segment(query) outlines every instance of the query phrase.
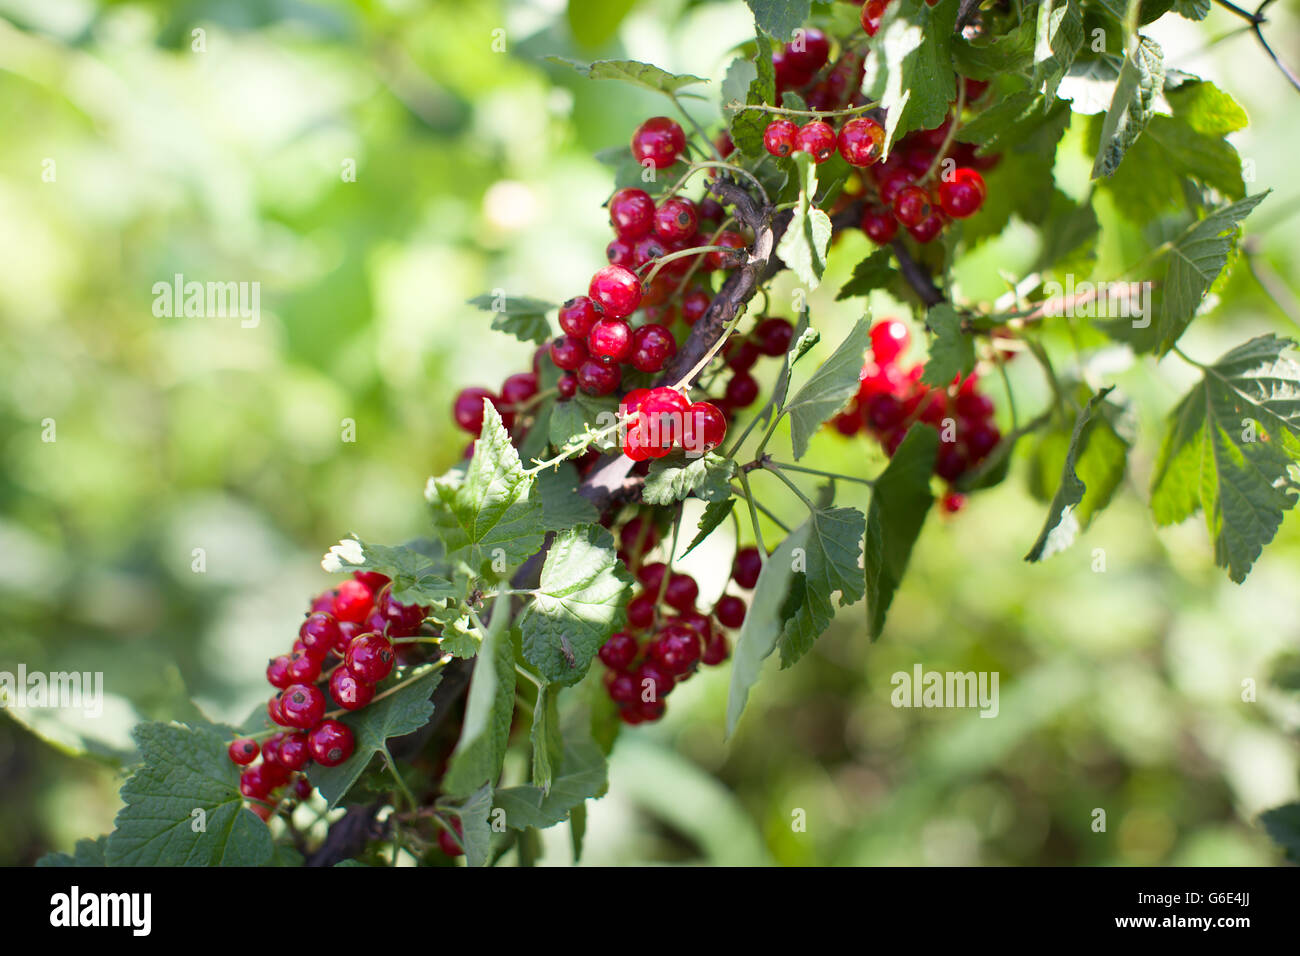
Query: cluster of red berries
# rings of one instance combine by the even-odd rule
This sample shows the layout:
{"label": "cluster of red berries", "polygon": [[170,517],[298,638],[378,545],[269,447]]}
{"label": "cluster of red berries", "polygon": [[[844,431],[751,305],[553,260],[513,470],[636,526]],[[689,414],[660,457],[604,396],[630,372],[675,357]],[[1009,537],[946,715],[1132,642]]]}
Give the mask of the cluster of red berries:
{"label": "cluster of red berries", "polygon": [[499,413],[507,430],[513,428],[517,413],[524,410],[539,391],[538,375],[534,371],[509,375],[503,383],[499,393],[494,393],[487,389],[478,387],[466,387],[455,398],[453,408],[453,416],[458,426],[476,437],[481,433],[484,411],[483,402],[486,398]]}
{"label": "cluster of red berries", "polygon": [[652,389],[634,388],[624,396],[621,403],[621,414],[634,416],[625,430],[622,446],[624,455],[637,462],[664,457],[678,444],[696,457],[721,444],[726,435],[727,420],[723,412],[710,402],[688,402],[680,392],[670,387],[658,387]]}
{"label": "cluster of red berries", "polygon": [[827,161],[837,150],[847,163],[856,167],[867,167],[877,162],[882,154],[885,137],[885,130],[876,120],[869,117],[858,117],[846,121],[837,134],[831,125],[821,120],[813,120],[800,127],[789,119],[780,118],[769,123],[764,132],[764,146],[770,154],[780,157],[788,156],[795,152],[806,152],[818,164]]}
{"label": "cluster of red berries", "polygon": [[[621,719],[631,725],[659,720],[666,711],[665,697],[678,685],[691,677],[702,663],[714,667],[729,658],[730,645],[724,629],[738,629],[743,623],[747,606],[739,596],[723,595],[708,615],[695,609],[700,587],[692,576],[672,571],[664,562],[644,562],[642,558],[658,544],[657,531],[650,522],[637,515],[620,528],[620,557],[632,570],[641,588],[632,598],[627,607],[628,630],[612,633],[597,653],[607,670],[603,680],[608,694],[618,706]],[[752,589],[757,580],[760,564],[757,549],[747,548],[738,552],[733,569],[733,580],[743,588]]]}
{"label": "cluster of red berries", "polygon": [[[267,665],[267,680],[277,692],[268,700],[267,713],[274,723],[290,729],[275,734],[260,744],[250,737],[234,740],[227,749],[232,763],[249,768],[241,773],[240,790],[264,820],[273,812],[267,802],[278,789],[292,781],[296,796],[304,800],[312,791],[311,785],[301,773],[311,761],[330,768],[350,758],[356,745],[350,727],[326,715],[327,701],[322,682],[339,708],[350,712],[364,707],[374,698],[376,685],[391,673],[397,656],[390,639],[418,634],[428,609],[400,603],[392,598],[389,579],[380,573],[360,572],[314,599],[289,654],[274,657]],[[249,766],[261,753],[261,764]]]}
{"label": "cluster of red berries", "polygon": [[[994,406],[990,398],[979,391],[977,374],[956,378],[948,388],[932,388],[919,382],[924,367],[918,364],[906,369],[899,364],[910,345],[910,334],[905,324],[897,319],[883,319],[871,328],[872,357],[861,369],[859,392],[848,408],[831,420],[832,427],[848,437],[864,429],[876,436],[891,457],[913,423],[920,422],[936,427],[942,437],[933,472],[951,484],[983,461],[1001,440],[1001,432],[993,420]],[[944,500],[944,507],[952,513],[960,508],[965,498],[952,491]]]}
{"label": "cluster of red berries", "polygon": [[821,111],[838,110],[847,104],[858,105],[864,102],[860,92],[865,66],[864,56],[855,51],[846,50],[830,64],[831,43],[826,34],[814,27],[802,30],[796,40],[773,52],[772,61],[775,77],[776,97],[778,104],[786,91],[798,92],[810,109]]}

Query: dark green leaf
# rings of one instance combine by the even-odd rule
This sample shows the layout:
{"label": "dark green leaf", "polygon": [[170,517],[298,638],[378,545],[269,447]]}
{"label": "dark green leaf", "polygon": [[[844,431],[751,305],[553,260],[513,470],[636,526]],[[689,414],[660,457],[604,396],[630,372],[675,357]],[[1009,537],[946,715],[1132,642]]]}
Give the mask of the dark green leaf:
{"label": "dark green leaf", "polygon": [[790,39],[795,30],[803,26],[808,19],[811,7],[811,0],[746,0],[754,16],[755,23],[759,30],[777,40],[785,41]]}
{"label": "dark green leaf", "polygon": [[806,526],[808,530],[800,563],[795,569],[796,575],[802,578],[803,599],[793,614],[786,619],[778,640],[783,668],[791,666],[810,649],[817,638],[826,630],[834,616],[833,594],[839,593],[838,606],[845,607],[863,598],[865,584],[860,564],[866,517],[857,509],[845,507],[826,507],[813,511]]}
{"label": "dark green leaf", "polygon": [[644,502],[651,505],[669,505],[692,495],[708,502],[723,501],[731,496],[730,480],[734,470],[734,462],[711,452],[693,459],[675,456],[654,460],[644,483],[642,497]]}
{"label": "dark green leaf", "polygon": [[806,453],[811,438],[826,420],[845,406],[857,392],[862,361],[869,342],[869,327],[866,319],[860,319],[837,349],[786,405],[785,412],[790,415],[792,446],[795,459],[800,459]]}
{"label": "dark green leaf", "polygon": [[505,811],[505,826],[520,830],[532,827],[544,829],[564,821],[576,807],[581,806],[587,799],[601,796],[607,788],[606,760],[600,748],[589,739],[566,743],[559,770],[548,793],[535,786],[518,786],[498,790],[495,795],[495,806]]}
{"label": "dark green leaf", "polygon": [[883,22],[874,42],[875,81],[872,85],[872,97],[880,100],[886,115],[886,129],[888,149],[899,138],[912,130],[937,128],[948,115],[956,91],[951,53],[957,9],[957,3],[944,2],[931,7],[922,0],[894,0],[887,8]]}
{"label": "dark green leaf", "polygon": [[494,620],[489,626],[476,658],[459,739],[442,782],[442,791],[453,796],[468,796],[486,783],[495,786],[505,756],[514,708],[516,677],[513,643],[508,632]]}
{"label": "dark green leaf", "polygon": [[697,526],[697,533],[680,557],[685,557],[706,539],[733,512],[736,500],[733,496],[721,501],[712,501],[707,504]]}
{"label": "dark green leaf", "polygon": [[939,434],[929,426],[915,425],[909,431],[885,469],[876,480],[868,513],[864,564],[870,635],[873,640],[883,632],[887,612],[906,569],[914,544],[918,537],[933,500],[930,490],[930,479],[939,444]]}
{"label": "dark green leaf", "polygon": [[962,331],[962,319],[953,307],[944,302],[930,308],[926,318],[926,324],[933,336],[930,342],[929,353],[920,381],[924,384],[946,389],[957,375],[966,376],[975,366],[974,338]]}
{"label": "dark green leaf", "polygon": [[887,246],[878,249],[870,255],[859,261],[850,280],[840,289],[836,296],[836,301],[858,296],[866,296],[872,291],[886,287],[896,273],[892,265],[892,249]]}

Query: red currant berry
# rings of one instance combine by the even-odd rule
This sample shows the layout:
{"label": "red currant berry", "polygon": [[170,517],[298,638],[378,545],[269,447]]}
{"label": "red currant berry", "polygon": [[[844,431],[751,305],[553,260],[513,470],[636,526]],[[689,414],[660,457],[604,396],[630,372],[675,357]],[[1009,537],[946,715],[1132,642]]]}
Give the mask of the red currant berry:
{"label": "red currant berry", "polygon": [[306,764],[309,758],[309,753],[306,734],[300,732],[285,735],[278,745],[275,762],[289,771],[297,771],[302,769]]}
{"label": "red currant berry", "polygon": [[883,127],[876,120],[866,117],[858,117],[845,122],[838,135],[837,143],[840,154],[850,165],[861,167],[869,166],[878,161],[883,149],[885,134]]}
{"label": "red currant berry", "polygon": [[560,400],[566,400],[570,399],[577,393],[578,385],[576,375],[571,372],[568,372],[561,376],[556,385],[558,396]]}
{"label": "red currant berry", "polygon": [[242,795],[250,800],[258,800],[265,799],[269,794],[271,789],[270,782],[263,776],[262,765],[245,770],[241,773],[239,788]]}
{"label": "red currant berry", "polygon": [[629,626],[637,630],[643,630],[651,626],[654,620],[656,599],[654,595],[643,593],[631,599],[627,609],[627,618]]}
{"label": "red currant berry", "polygon": [[428,612],[428,608],[414,604],[403,604],[393,599],[390,586],[381,591],[377,607],[378,612],[387,624],[387,632],[390,636],[403,637],[412,636],[418,632]]}
{"label": "red currant berry", "polygon": [[339,626],[332,615],[318,612],[307,616],[299,630],[299,638],[309,655],[321,661],[337,641],[339,636]]}
{"label": "red currant berry", "polygon": [[996,425],[986,421],[980,421],[968,430],[964,438],[972,462],[979,462],[989,454],[997,445],[1001,439],[1001,434]]}
{"label": "red currant berry", "polygon": [[362,622],[369,615],[373,602],[373,592],[356,579],[343,581],[338,587],[333,606],[333,616],[338,621]]}
{"label": "red currant berry", "polygon": [[390,578],[382,573],[371,571],[353,571],[353,577],[368,587],[372,593],[376,593],[390,582]]}
{"label": "red currant berry", "polygon": [[609,395],[616,391],[621,381],[621,373],[618,365],[591,358],[584,362],[578,369],[576,373],[577,384],[585,393],[596,396]]}
{"label": "red currant berry", "polygon": [[[736,253],[728,253],[717,250],[707,253],[705,261],[709,269],[730,269],[741,263],[744,259]],[[743,250],[747,248],[747,244],[743,236],[733,231],[725,231],[712,242],[712,244],[736,250]]]}
{"label": "red currant berry", "polygon": [[729,381],[724,391],[724,400],[734,408],[743,408],[753,403],[759,395],[759,386],[756,380],[746,372],[737,372]]}
{"label": "red currant berry", "polygon": [[372,684],[377,683],[389,675],[393,669],[395,657],[392,646],[388,639],[378,633],[361,634],[353,640],[345,656],[345,663],[347,670],[360,680]]}
{"label": "red currant berry", "polygon": [[652,594],[657,594],[661,587],[663,578],[668,569],[664,562],[644,563],[635,574],[638,581],[646,591]]}
{"label": "red currant berry", "polygon": [[733,629],[739,628],[743,623],[746,611],[745,603],[739,597],[727,595],[721,598],[715,607],[714,612],[720,623],[726,627]]}
{"label": "red currant berry", "polygon": [[607,639],[598,652],[601,660],[606,666],[614,670],[619,671],[626,669],[634,660],[639,650],[638,642],[633,636],[625,632],[616,632]]}
{"label": "red currant berry", "polygon": [[698,226],[698,211],[694,202],[684,197],[673,197],[663,201],[655,212],[653,228],[655,234],[665,242],[677,242],[690,239],[696,234]]}
{"label": "red currant berry", "polygon": [[911,185],[904,187],[898,191],[893,200],[892,206],[894,214],[900,223],[906,227],[915,227],[932,214],[933,208],[928,192],[919,186]]}
{"label": "red currant berry", "polygon": [[356,635],[366,630],[356,622],[339,622],[339,636],[332,649],[333,653],[340,657],[344,655],[348,646]]}
{"label": "red currant berry", "polygon": [[648,193],[640,189],[629,187],[615,191],[608,204],[610,222],[618,237],[627,240],[636,240],[649,233],[654,223],[655,203]]}
{"label": "red currant berry", "polygon": [[965,454],[956,442],[944,442],[941,446],[936,457],[935,470],[936,474],[948,481],[955,481],[968,468],[968,462]]}
{"label": "red currant berry", "polygon": [[889,0],[867,0],[862,7],[860,17],[861,24],[868,36],[874,37],[879,29]]}
{"label": "red currant berry", "polygon": [[669,358],[676,354],[677,348],[676,342],[671,332],[662,325],[646,324],[637,329],[633,336],[633,346],[630,362],[640,372],[653,373],[660,371]]}
{"label": "red currant berry", "polygon": [[309,799],[313,791],[312,785],[306,778],[301,776],[294,782],[294,792],[300,801]]}
{"label": "red currant berry", "polygon": [[796,139],[796,149],[808,153],[817,165],[824,162],[834,153],[836,146],[836,136],[830,125],[824,122],[814,120],[800,127]]}
{"label": "red currant berry", "polygon": [[633,269],[640,264],[636,252],[636,247],[633,241],[615,237],[606,247],[606,253],[607,261],[611,264]]}
{"label": "red currant berry", "polygon": [[691,575],[673,573],[670,577],[664,593],[664,599],[667,604],[676,609],[683,612],[692,610],[699,593],[698,584]]}
{"label": "red currant berry", "polygon": [[[911,338],[907,325],[898,319],[888,318],[875,323],[870,329],[871,348],[876,361],[882,365],[887,365],[893,362],[910,347]],[[896,392],[898,388],[882,389]]]}
{"label": "red currant berry", "polygon": [[778,357],[784,355],[788,350],[793,339],[794,327],[789,321],[781,318],[768,318],[761,322],[754,330],[752,338],[760,352],[764,355],[771,357]]}
{"label": "red currant berry", "polygon": [[954,514],[960,511],[966,505],[966,496],[959,493],[950,491],[943,496],[942,503],[943,511],[949,514]]}
{"label": "red currant berry", "polygon": [[729,643],[726,635],[721,632],[715,632],[707,641],[701,656],[701,660],[705,665],[716,666],[722,663],[728,658],[730,651]]}
{"label": "red currant berry", "polygon": [[752,589],[756,584],[762,568],[762,562],[758,549],[754,547],[741,548],[737,553],[733,563],[732,578],[741,588]]}
{"label": "red currant berry", "polygon": [[829,39],[825,33],[815,28],[806,28],[796,33],[796,39],[785,47],[784,59],[789,68],[810,77],[818,72],[826,64],[830,50]]}
{"label": "red currant berry", "polygon": [[356,710],[368,704],[374,695],[374,684],[360,680],[345,667],[335,667],[330,677],[329,685],[331,697],[343,708],[349,710]]}
{"label": "red currant berry", "polygon": [[604,312],[606,317],[614,319],[626,317],[636,310],[642,299],[642,289],[640,281],[634,273],[624,267],[611,265],[597,271],[590,282],[589,296]]}
{"label": "red currant berry", "polygon": [[281,689],[288,686],[291,682],[288,677],[288,667],[290,663],[289,655],[281,655],[270,660],[266,670],[267,680],[272,686]]}
{"label": "red currant berry", "polygon": [[699,634],[690,628],[680,625],[671,625],[663,629],[649,647],[649,652],[653,660],[673,675],[680,675],[690,670],[699,659],[701,644]]}
{"label": "red currant berry", "polygon": [[631,150],[636,161],[643,166],[649,165],[657,169],[662,169],[673,165],[685,148],[685,135],[680,125],[670,118],[661,116],[648,119],[637,128],[632,137]]}
{"label": "red currant berry", "polygon": [[292,684],[282,692],[280,708],[286,724],[290,726],[306,729],[319,722],[324,713],[326,705],[325,697],[320,690],[313,685],[305,684]]}
{"label": "red currant berry", "polygon": [[656,700],[654,701],[641,701],[636,707],[639,719],[639,722],[653,722],[662,718],[666,711],[666,703]]}
{"label": "red currant berry", "polygon": [[862,230],[876,245],[884,245],[891,241],[897,233],[898,223],[891,211],[881,207],[869,206],[863,212],[861,223]]}
{"label": "red currant berry", "polygon": [[633,347],[632,331],[630,326],[624,319],[602,318],[594,324],[588,337],[588,350],[591,357],[616,362],[624,362],[631,355]]}
{"label": "red currant berry", "polygon": [[484,412],[483,403],[485,399],[495,403],[495,396],[485,388],[469,387],[458,393],[454,402],[453,413],[457,426],[474,435],[478,435],[481,430]]}
{"label": "red currant berry", "polygon": [[267,714],[270,720],[274,723],[281,726],[291,726],[282,709],[283,699],[283,690],[275,695],[268,699],[267,708]]}
{"label": "red currant berry", "polygon": [[687,325],[693,325],[703,317],[708,308],[711,301],[711,296],[703,290],[697,289],[689,292],[683,297],[681,305],[681,314]]}
{"label": "red currant berry", "polygon": [[893,202],[899,191],[913,184],[915,176],[911,171],[904,169],[895,169],[886,174],[878,182],[878,192],[883,203],[892,207]]}
{"label": "red currant berry", "polygon": [[600,312],[588,296],[582,295],[570,299],[561,305],[558,314],[559,325],[566,335],[581,339],[585,339],[600,316]]}
{"label": "red currant berry", "polygon": [[768,124],[764,132],[764,148],[772,155],[779,157],[785,157],[791,155],[797,147],[799,128],[794,122],[784,119],[777,119]]}
{"label": "red currant berry", "polygon": [[292,684],[310,684],[318,680],[321,672],[321,664],[320,660],[306,653],[296,652],[292,656],[286,673]]}
{"label": "red currant berry", "polygon": [[639,698],[640,688],[634,677],[630,674],[618,672],[610,672],[610,678],[606,684],[607,693],[611,699],[617,703],[624,704],[636,702]]}
{"label": "red currant berry", "polygon": [[944,213],[953,218],[966,218],[977,212],[984,200],[986,189],[979,173],[972,169],[958,168],[951,180],[945,178],[939,185],[938,192],[939,204]]}
{"label": "red currant berry", "polygon": [[460,840],[463,833],[463,828],[459,818],[453,818],[452,823],[455,835],[444,829],[439,829],[438,844],[443,853],[451,857],[463,855],[463,851]]}
{"label": "red currant berry", "polygon": [[573,335],[564,335],[553,340],[550,345],[551,360],[556,367],[566,371],[576,371],[589,357],[586,341]]}
{"label": "red currant berry", "polygon": [[909,233],[918,243],[928,243],[937,237],[942,230],[944,223],[943,218],[936,212],[932,212],[929,216],[922,220],[919,225],[906,227]]}
{"label": "red currant berry", "polygon": [[957,413],[963,418],[969,421],[978,421],[987,419],[994,413],[994,406],[992,400],[987,396],[973,389],[967,390],[963,388],[958,394],[954,403]]}
{"label": "red currant berry", "polygon": [[726,418],[718,408],[709,402],[697,402],[688,406],[684,418],[682,445],[690,454],[699,455],[722,444],[727,431]]}
{"label": "red currant berry", "polygon": [[762,354],[755,343],[748,340],[742,340],[737,342],[729,343],[728,348],[725,353],[727,366],[737,372],[744,372],[752,368]]}
{"label": "red currant berry", "polygon": [[527,402],[538,393],[538,376],[534,373],[526,372],[513,374],[503,382],[501,390],[501,397],[503,404],[513,409]]}
{"label": "red currant berry", "polygon": [[638,667],[632,676],[637,686],[638,696],[642,702],[658,700],[670,693],[675,684],[673,676],[666,668],[652,660],[647,660]]}
{"label": "red currant berry", "polygon": [[257,758],[260,751],[258,743],[254,740],[247,738],[240,738],[231,742],[228,747],[228,755],[230,760],[237,765],[247,765]]}
{"label": "red currant berry", "polygon": [[355,747],[353,732],[346,724],[334,719],[326,719],[315,725],[308,735],[308,748],[313,760],[325,768],[339,765],[351,756]]}

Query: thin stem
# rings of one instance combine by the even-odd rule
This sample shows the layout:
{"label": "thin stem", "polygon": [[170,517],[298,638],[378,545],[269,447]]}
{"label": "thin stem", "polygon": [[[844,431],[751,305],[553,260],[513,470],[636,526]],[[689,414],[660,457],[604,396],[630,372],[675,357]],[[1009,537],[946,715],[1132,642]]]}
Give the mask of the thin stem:
{"label": "thin stem", "polygon": [[859,476],[846,475],[834,472],[811,468],[789,463],[772,461],[760,463],[765,469],[768,464],[779,469],[818,476],[871,486],[875,485],[875,480]]}
{"label": "thin stem", "polygon": [[768,553],[763,540],[754,497],[750,485],[747,473],[742,470],[739,474],[740,480],[744,491],[743,495],[748,503],[752,527],[754,532],[760,558],[761,564],[765,565],[768,557]]}
{"label": "thin stem", "polygon": [[[424,677],[434,670],[439,669],[447,664],[453,659],[452,655],[448,654],[428,666],[420,668],[405,679],[373,697],[371,703],[381,700],[395,693],[399,690]],[[324,717],[339,717],[349,712],[341,708],[325,713]]]}
{"label": "thin stem", "polygon": [[775,475],[793,491],[808,508],[811,512],[816,510],[816,506],[781,469],[769,460],[764,462],[764,470],[768,471]]}
{"label": "thin stem", "polygon": [[711,362],[713,358],[721,349],[746,313],[741,308],[724,329],[722,333],[696,365],[672,386],[675,390],[681,390],[686,386]]}
{"label": "thin stem", "polygon": [[701,139],[715,155],[720,162],[723,158],[718,148],[696,120],[684,107],[675,93],[669,93],[670,97],[674,105],[677,109],[694,129]]}
{"label": "thin stem", "polygon": [[739,111],[750,109],[790,116],[828,117],[845,116],[868,112],[879,107],[879,101],[873,101],[864,105],[849,108],[834,110],[800,110],[765,104],[744,104],[734,100],[725,106],[726,110]]}
{"label": "thin stem", "polygon": [[1204,372],[1208,370],[1206,366],[1192,358],[1182,351],[1180,347],[1176,345],[1172,349],[1173,352],[1185,361]]}
{"label": "thin stem", "polygon": [[918,182],[923,184],[929,181],[941,165],[961,124],[961,119],[965,104],[965,82],[957,82],[958,93],[957,101],[950,125],[945,137],[930,166]]}
{"label": "thin stem", "polygon": [[672,261],[694,255],[700,255],[713,251],[732,252],[737,251],[731,247],[719,245],[704,245],[676,251],[661,256],[642,264],[642,269],[652,261],[654,264],[642,281],[645,286],[650,284],[664,265]]}

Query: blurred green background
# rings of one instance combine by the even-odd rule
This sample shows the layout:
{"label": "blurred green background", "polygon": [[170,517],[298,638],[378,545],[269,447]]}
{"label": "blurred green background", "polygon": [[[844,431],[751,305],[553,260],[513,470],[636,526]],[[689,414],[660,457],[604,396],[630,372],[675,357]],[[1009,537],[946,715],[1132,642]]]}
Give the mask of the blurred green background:
{"label": "blurred green background", "polygon": [[[40,735],[0,717],[0,864],[22,863],[113,828],[120,754],[137,719],[185,717],[191,697],[212,718],[238,719],[264,695],[263,661],[289,643],[308,596],[328,584],[318,557],[343,535],[397,543],[424,531],[423,481],[459,460],[466,439],[449,421],[452,394],[527,367],[530,347],[492,333],[464,300],[495,287],[558,301],[581,289],[603,256],[611,170],[592,159],[665,105],[623,86],[590,82],[541,58],[628,56],[718,80],[752,25],[743,2],[389,0],[385,2],[0,0],[0,657],[0,669],[104,671],[109,700],[100,720],[26,714]],[[1124,490],[1075,547],[1039,566],[1021,561],[1044,518],[1020,471],[954,518],[930,520],[882,641],[869,645],[862,605],[846,610],[800,667],[766,673],[733,740],[723,740],[726,666],[676,691],[664,724],[625,733],[613,757],[611,794],[591,807],[588,862],[1044,864],[1274,863],[1281,857],[1254,823],[1257,812],[1296,797],[1298,701],[1268,686],[1270,662],[1300,644],[1296,599],[1300,538],[1293,517],[1241,588],[1216,569],[1202,521],[1156,532],[1143,503],[1164,414],[1193,378],[1185,368],[1103,354],[1099,362],[1135,403],[1140,435]],[[1253,124],[1234,141],[1256,176],[1249,190],[1276,189],[1251,223],[1261,275],[1282,288],[1277,305],[1243,267],[1218,293],[1225,304],[1184,338],[1186,351],[1204,361],[1259,331],[1296,332],[1299,99],[1219,8],[1200,26],[1169,16],[1152,30],[1172,64],[1213,79],[1239,99]],[[890,675],[920,663],[930,670],[998,670],[1001,714],[892,708]],[[261,319],[155,317],[152,286],[178,273],[189,279],[261,283]],[[1017,227],[967,258],[958,271],[965,295],[993,299],[1034,260],[1035,234]],[[846,235],[810,308],[826,353],[860,313],[832,296],[868,243]],[[873,474],[882,459],[865,441],[824,434],[813,445],[820,466]],[[715,597],[729,544],[722,533],[686,562]],[[1072,132],[1057,168],[1064,189],[1081,194],[1090,161]],[[1300,62],[1294,3],[1270,9],[1275,48]],[[1097,275],[1124,263],[1125,227],[1102,205],[1107,238]],[[1032,410],[1043,386],[1028,360],[1011,364],[1019,404]],[[755,489],[792,518],[787,496],[773,483]],[[1106,809],[1107,832],[1092,832],[1093,808]],[[1258,701],[1242,702],[1242,680],[1258,682]],[[701,119],[717,123],[713,105],[692,104]],[[900,308],[878,297],[876,316]]]}

